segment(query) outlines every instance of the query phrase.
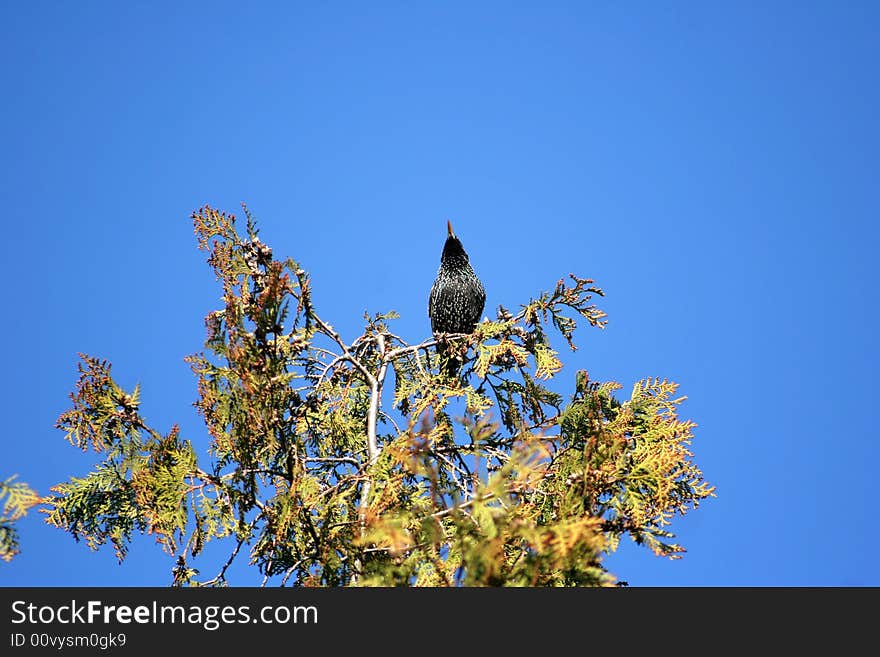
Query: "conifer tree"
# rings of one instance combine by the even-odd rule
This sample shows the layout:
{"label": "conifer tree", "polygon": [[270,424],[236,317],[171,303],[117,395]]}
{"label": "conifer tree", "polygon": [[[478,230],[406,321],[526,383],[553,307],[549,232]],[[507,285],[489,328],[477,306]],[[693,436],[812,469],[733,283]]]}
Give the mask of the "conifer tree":
{"label": "conifer tree", "polygon": [[[457,376],[449,376],[439,362],[436,338],[411,342],[393,332],[394,311],[365,315],[361,335],[343,337],[322,313],[308,274],[295,261],[278,259],[259,237],[255,222],[245,207],[246,222],[241,235],[234,216],[205,206],[192,216],[198,241],[223,288],[222,307],[207,315],[205,349],[186,358],[198,382],[197,408],[209,433],[210,452],[201,455],[176,426],[165,432],[150,426],[141,411],[138,388],[126,392],[113,379],[109,362],[83,354],[71,406],[56,422],[74,446],[95,451],[100,459],[91,472],[55,486],[41,504],[48,522],[96,548],[109,542],[122,561],[136,532],[152,534],[173,559],[173,585],[226,585],[229,564],[245,557],[268,585],[578,586],[615,584],[602,561],[626,535],[663,557],[678,558],[685,550],[671,539],[670,523],[714,494],[688,451],[695,423],[679,418],[677,385],[664,379],[644,378],[623,398],[619,383],[592,381],[585,370],[560,377],[563,366],[554,339],[574,350],[577,325],[604,328],[606,315],[593,302],[603,292],[591,280],[571,275],[512,311],[499,306],[495,318],[481,321],[473,334],[442,336],[444,349],[455,349],[464,364]],[[217,573],[200,574],[199,555],[210,541],[226,541],[228,558]],[[548,386],[555,377],[571,386],[565,396]]]}

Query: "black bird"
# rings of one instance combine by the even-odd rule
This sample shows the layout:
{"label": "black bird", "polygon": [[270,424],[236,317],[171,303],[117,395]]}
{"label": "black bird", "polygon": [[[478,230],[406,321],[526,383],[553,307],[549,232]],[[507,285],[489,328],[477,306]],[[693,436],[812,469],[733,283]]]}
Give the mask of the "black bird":
{"label": "black bird", "polygon": [[[482,314],[485,302],[485,291],[481,282],[470,265],[468,256],[448,220],[448,235],[442,252],[440,266],[429,296],[428,312],[433,333],[469,334],[473,332]],[[447,360],[446,372],[453,375],[461,364],[453,356]]]}

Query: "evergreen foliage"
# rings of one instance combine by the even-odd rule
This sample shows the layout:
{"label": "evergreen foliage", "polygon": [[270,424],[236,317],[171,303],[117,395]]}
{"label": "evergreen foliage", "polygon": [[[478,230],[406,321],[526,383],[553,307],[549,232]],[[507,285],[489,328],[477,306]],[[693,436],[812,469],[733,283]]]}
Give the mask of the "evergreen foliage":
{"label": "evergreen foliage", "polygon": [[[225,585],[228,566],[244,553],[268,584],[457,586],[462,585],[608,585],[617,582],[602,562],[625,535],[662,556],[676,559],[685,550],[671,539],[670,522],[714,494],[688,451],[695,423],[679,418],[677,384],[655,378],[637,382],[626,400],[619,397],[620,384],[593,382],[585,371],[575,372],[569,397],[547,387],[564,366],[550,338],[558,334],[573,351],[578,324],[605,327],[605,315],[593,302],[603,292],[590,280],[571,275],[513,312],[500,307],[494,319],[481,321],[473,334],[440,337],[465,363],[458,378],[443,374],[434,339],[412,344],[392,332],[393,311],[364,317],[362,334],[344,339],[319,312],[308,274],[294,261],[275,259],[247,210],[244,234],[237,232],[235,217],[206,206],[192,215],[198,241],[223,288],[223,306],[207,316],[205,350],[187,358],[199,384],[196,405],[210,436],[210,454],[199,455],[174,426],[164,434],[150,427],[140,413],[138,388],[126,393],[113,381],[109,362],[83,355],[71,408],[56,423],[75,447],[95,450],[101,460],[89,474],[55,486],[43,502],[48,521],[94,548],[109,542],[122,560],[134,532],[150,533],[175,560],[174,585]],[[206,543],[226,539],[230,557],[215,576],[203,579],[195,565]],[[4,515],[0,520],[0,557],[14,553]],[[13,520],[23,503],[6,501]]]}
{"label": "evergreen foliage", "polygon": [[16,477],[12,476],[4,481],[0,481],[0,503],[3,507],[0,511],[0,559],[9,562],[20,550],[19,535],[15,522],[25,516],[28,510],[39,502],[39,497],[27,484],[15,481]]}

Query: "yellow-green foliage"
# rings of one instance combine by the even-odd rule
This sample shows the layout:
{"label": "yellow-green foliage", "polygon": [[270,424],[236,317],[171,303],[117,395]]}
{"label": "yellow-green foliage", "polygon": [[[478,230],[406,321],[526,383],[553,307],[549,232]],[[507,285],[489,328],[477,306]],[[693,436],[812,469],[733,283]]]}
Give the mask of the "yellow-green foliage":
{"label": "yellow-green foliage", "polygon": [[164,436],[147,427],[138,413],[139,390],[127,394],[112,380],[108,362],[84,356],[76,391],[72,396],[73,407],[59,418],[57,426],[65,431],[68,441],[86,451],[89,446],[106,457],[88,474],[54,486],[44,511],[50,524],[65,529],[77,539],[84,537],[90,547],[95,548],[110,540],[119,558],[124,558],[132,532],[137,531],[155,534],[156,540],[170,552],[174,552],[188,525],[188,509],[186,497],[196,473],[196,456],[189,443],[180,440],[177,426]]}
{"label": "yellow-green foliage", "polygon": [[[197,405],[210,438],[209,467],[200,466],[194,450],[175,428],[164,435],[148,427],[139,410],[138,389],[128,394],[112,380],[109,363],[84,356],[72,406],[57,422],[73,445],[98,452],[103,458],[90,473],[57,486],[43,504],[49,521],[95,548],[110,540],[121,560],[134,532],[152,533],[175,560],[172,579],[176,585],[224,585],[229,564],[243,553],[268,583],[307,585],[530,586],[612,585],[616,580],[602,562],[625,534],[662,556],[677,557],[684,550],[670,540],[669,523],[713,494],[688,450],[695,424],[679,418],[675,383],[650,378],[636,384],[628,400],[617,399],[618,384],[591,382],[585,371],[574,373],[573,394],[566,397],[547,386],[564,368],[550,338],[555,332],[573,349],[578,321],[604,328],[606,315],[592,303],[602,293],[591,280],[570,276],[513,313],[503,308],[468,336],[437,336],[465,362],[459,377],[450,377],[440,365],[434,338],[410,345],[389,328],[395,312],[366,316],[362,334],[343,338],[317,311],[308,275],[294,260],[275,260],[248,213],[245,234],[238,234],[234,217],[206,207],[193,215],[198,241],[223,288],[223,306],[207,316],[205,351],[187,358],[198,381]],[[193,564],[209,541],[229,541],[229,559],[215,576],[202,579]]]}
{"label": "yellow-green foliage", "polygon": [[20,550],[19,537],[15,522],[24,517],[29,509],[40,502],[39,495],[24,483],[15,481],[16,477],[12,476],[4,481],[0,481],[0,502],[2,506],[0,510],[0,559],[9,562]]}

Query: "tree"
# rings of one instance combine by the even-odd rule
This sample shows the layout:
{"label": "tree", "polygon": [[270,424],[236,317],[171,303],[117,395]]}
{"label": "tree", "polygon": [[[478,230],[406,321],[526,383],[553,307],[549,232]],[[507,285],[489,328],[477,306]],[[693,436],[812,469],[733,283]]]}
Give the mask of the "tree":
{"label": "tree", "polygon": [[[618,400],[619,383],[592,381],[584,370],[573,375],[573,392],[567,398],[547,386],[563,367],[550,336],[558,334],[573,351],[577,323],[603,328],[607,320],[592,300],[603,293],[591,280],[571,275],[515,312],[499,307],[496,318],[482,321],[472,335],[444,335],[412,344],[390,330],[395,312],[365,315],[363,332],[352,341],[343,337],[320,315],[307,273],[295,261],[275,259],[245,207],[246,229],[240,236],[235,217],[206,206],[192,215],[198,241],[223,288],[223,307],[207,315],[205,350],[186,358],[199,382],[197,406],[210,436],[209,466],[174,426],[165,434],[149,426],[141,413],[138,388],[126,393],[112,378],[110,363],[83,354],[71,407],[56,422],[74,446],[95,451],[102,459],[89,474],[58,484],[42,502],[48,522],[97,548],[109,541],[122,561],[134,532],[149,533],[175,558],[174,585],[225,585],[228,566],[245,550],[265,583],[319,586],[360,585],[608,585],[617,581],[602,563],[625,534],[662,557],[677,558],[685,550],[671,541],[670,522],[713,494],[688,450],[695,424],[677,417],[677,384],[656,378],[639,381],[625,401]],[[230,557],[215,576],[206,579],[195,567],[206,543],[226,539]],[[464,364],[458,376],[445,373],[437,347]]]}

